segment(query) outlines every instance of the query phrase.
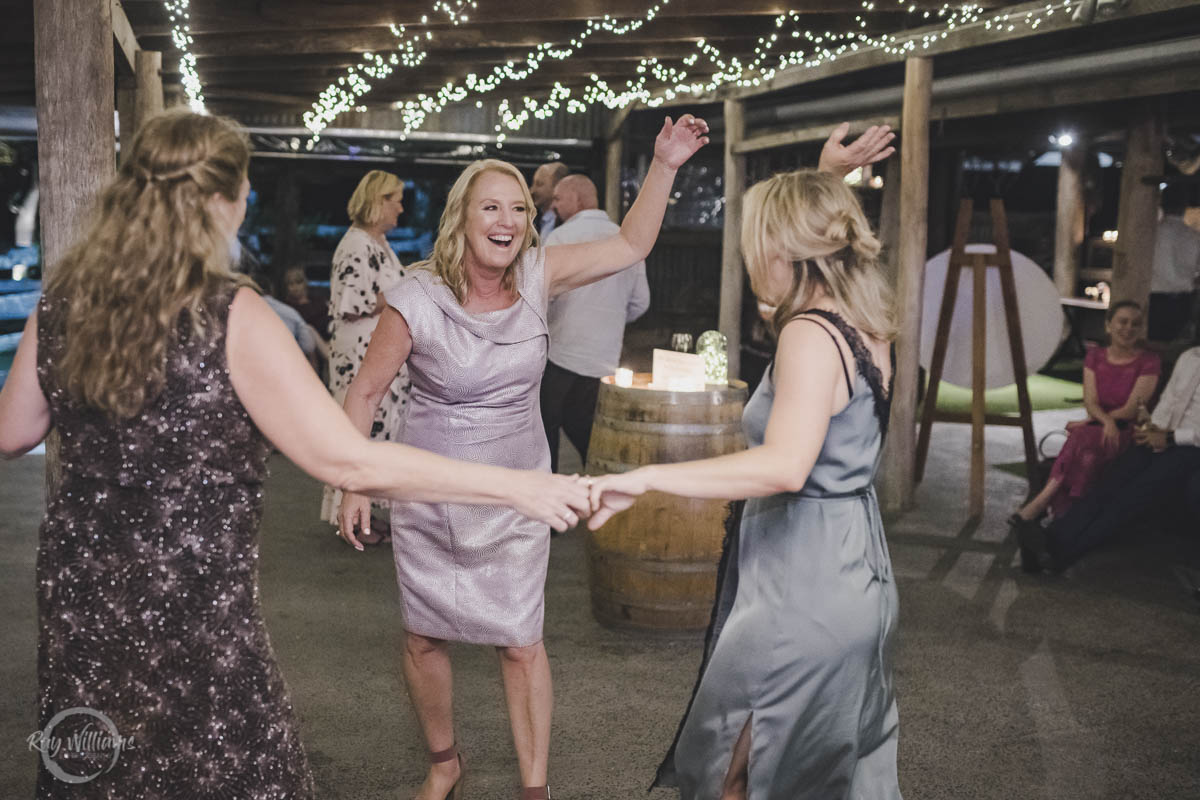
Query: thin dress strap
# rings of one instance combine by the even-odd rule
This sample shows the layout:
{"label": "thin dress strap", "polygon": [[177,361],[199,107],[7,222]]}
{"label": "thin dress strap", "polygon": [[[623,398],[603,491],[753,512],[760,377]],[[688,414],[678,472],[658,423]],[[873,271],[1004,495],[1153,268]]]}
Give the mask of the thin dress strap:
{"label": "thin dress strap", "polygon": [[871,357],[859,332],[838,314],[824,309],[808,309],[800,314],[814,314],[826,320],[836,328],[846,340],[853,354],[858,372],[864,377],[871,389],[875,400],[875,410],[882,434],[886,436],[890,414],[891,384],[894,379],[895,350],[891,348],[892,375],[887,387],[883,385],[882,373]]}
{"label": "thin dress strap", "polygon": [[834,344],[840,359],[849,395],[852,400],[854,393],[853,384],[839,340],[827,327],[811,317],[803,316],[809,313],[816,313],[820,310],[803,311],[793,318],[811,322],[817,325],[828,334]]}

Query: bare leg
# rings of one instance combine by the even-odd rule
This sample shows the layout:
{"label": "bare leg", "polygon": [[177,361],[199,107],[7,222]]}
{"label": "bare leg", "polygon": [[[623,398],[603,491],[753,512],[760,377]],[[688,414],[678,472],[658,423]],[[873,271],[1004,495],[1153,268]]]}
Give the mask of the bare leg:
{"label": "bare leg", "polygon": [[[452,673],[447,642],[406,632],[404,655],[404,671],[409,694],[430,752],[442,751],[455,745],[452,703]],[[448,761],[430,765],[429,772],[417,795],[417,800],[443,800],[461,775],[458,759]]]}
{"label": "bare leg", "polygon": [[1062,481],[1053,478],[1048,480],[1044,488],[1037,495],[1018,511],[1017,515],[1026,521],[1034,520],[1042,514],[1049,505]]}
{"label": "bare leg", "polygon": [[731,759],[731,763],[722,788],[721,800],[746,800],[748,788],[748,762],[750,747],[750,720],[748,719],[734,746]]}
{"label": "bare leg", "polygon": [[551,720],[553,703],[551,678],[547,655],[542,642],[524,647],[497,647],[505,690],[510,721],[523,787],[545,786],[547,782],[548,760]]}

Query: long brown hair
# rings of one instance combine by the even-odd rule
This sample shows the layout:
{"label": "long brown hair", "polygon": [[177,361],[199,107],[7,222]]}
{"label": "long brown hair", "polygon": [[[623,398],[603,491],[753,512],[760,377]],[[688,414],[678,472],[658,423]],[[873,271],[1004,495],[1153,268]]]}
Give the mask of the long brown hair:
{"label": "long brown hair", "polygon": [[173,109],[148,119],[137,133],[116,177],[106,186],[78,240],[51,271],[46,286],[47,298],[62,303],[63,354],[56,366],[60,382],[76,401],[124,419],[135,415],[160,392],[165,379],[166,353],[181,311],[186,309],[194,332],[200,332],[210,320],[205,301],[228,284],[250,284],[249,280],[233,272],[228,236],[205,202],[215,194],[236,201],[247,173],[250,152],[244,135],[232,121]]}

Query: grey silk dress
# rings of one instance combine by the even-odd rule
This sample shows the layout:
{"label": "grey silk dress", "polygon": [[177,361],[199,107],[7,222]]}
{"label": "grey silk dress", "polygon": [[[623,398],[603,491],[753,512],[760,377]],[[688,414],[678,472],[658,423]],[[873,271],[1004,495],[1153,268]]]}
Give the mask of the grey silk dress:
{"label": "grey silk dress", "polygon": [[[404,443],[456,459],[520,469],[549,470],[550,458],[539,409],[539,386],[548,350],[547,301],[543,251],[531,248],[519,264],[516,279],[519,299],[507,309],[475,314],[466,312],[449,289],[430,271],[416,269],[385,293],[386,302],[404,316],[412,337],[412,350],[407,362],[412,385]],[[506,507],[439,503],[393,503],[391,514],[393,549],[406,630],[433,638],[500,646],[526,646],[542,639],[544,588],[549,552],[549,527]]]}
{"label": "grey silk dress", "polygon": [[[701,678],[674,747],[660,769],[657,784],[678,786],[684,800],[719,799],[734,745],[745,725],[750,724],[748,800],[899,800],[896,761],[898,721],[893,682],[892,648],[897,619],[897,594],[872,481],[876,471],[889,405],[880,375],[856,331],[836,315],[812,311],[842,331],[856,358],[846,377],[852,393],[848,406],[832,419],[820,454],[802,491],[747,500],[736,535],[730,535]],[[744,426],[749,446],[762,444],[775,393],[770,370],[744,410]]]}

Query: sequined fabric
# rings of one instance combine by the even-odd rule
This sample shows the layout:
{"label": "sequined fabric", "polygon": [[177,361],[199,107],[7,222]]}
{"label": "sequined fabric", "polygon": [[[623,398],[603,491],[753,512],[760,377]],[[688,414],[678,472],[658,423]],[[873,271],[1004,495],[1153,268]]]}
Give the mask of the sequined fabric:
{"label": "sequined fabric", "polygon": [[[413,385],[404,440],[408,444],[457,459],[521,469],[549,470],[549,452],[540,413],[538,390],[546,358],[548,335],[545,321],[547,298],[541,250],[530,250],[520,267],[517,284],[521,298],[508,309],[478,314],[466,313],[448,288],[427,271],[415,271],[386,293],[384,298],[406,318],[414,344],[407,364]],[[395,503],[391,511],[393,550],[407,630],[435,638],[480,644],[520,647],[542,639],[544,587],[549,550],[549,527],[503,507],[444,504]]]}
{"label": "sequined fabric", "polygon": [[[48,501],[37,553],[39,726],[45,728],[56,716],[81,707],[102,713],[129,742],[114,759],[103,739],[93,739],[90,752],[58,752],[50,766],[39,760],[37,798],[221,798],[252,800],[313,797],[312,782],[284,682],[276,665],[258,605],[257,546],[268,445],[239,402],[230,383],[225,354],[226,323],[232,288],[211,300],[205,333],[194,336],[184,311],[168,353],[165,388],[136,418],[119,422],[74,402],[57,382],[54,368],[64,342],[57,301],[44,298],[39,309],[38,375],[61,440],[62,482]],[[98,724],[96,718],[70,712],[51,734],[62,739]],[[64,776],[96,776],[74,784]]]}

